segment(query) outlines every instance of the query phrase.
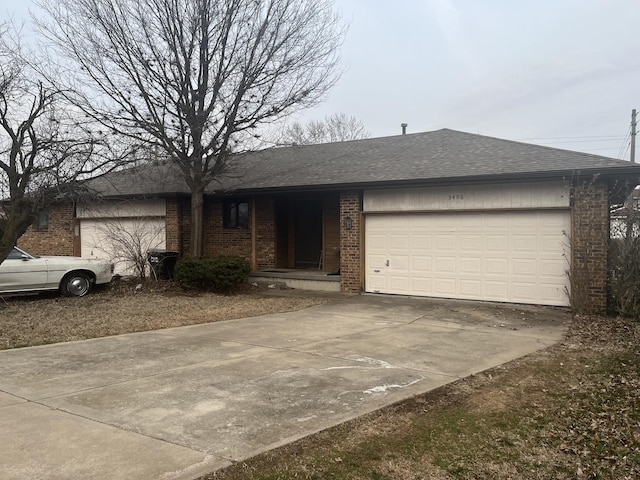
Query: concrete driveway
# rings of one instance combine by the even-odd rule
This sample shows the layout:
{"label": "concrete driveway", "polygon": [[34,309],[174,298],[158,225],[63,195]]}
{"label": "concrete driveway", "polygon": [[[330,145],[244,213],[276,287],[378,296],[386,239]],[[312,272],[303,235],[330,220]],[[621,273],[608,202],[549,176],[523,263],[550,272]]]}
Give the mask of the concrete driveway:
{"label": "concrete driveway", "polygon": [[302,311],[61,344],[0,352],[0,463],[3,479],[190,479],[363,414],[552,345],[561,339],[570,314],[560,309],[368,295],[338,299],[327,304]]}

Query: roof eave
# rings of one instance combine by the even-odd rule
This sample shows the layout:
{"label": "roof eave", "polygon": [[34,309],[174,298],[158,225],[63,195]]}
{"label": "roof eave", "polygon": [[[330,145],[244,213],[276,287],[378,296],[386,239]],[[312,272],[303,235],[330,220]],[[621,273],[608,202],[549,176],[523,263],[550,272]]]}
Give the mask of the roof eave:
{"label": "roof eave", "polygon": [[503,174],[477,175],[435,178],[373,181],[365,182],[349,182],[343,183],[298,185],[252,188],[243,188],[215,191],[208,195],[226,195],[231,194],[240,195],[335,191],[393,188],[403,188],[433,186],[483,184],[494,184],[518,181],[527,182],[550,180],[562,180],[569,181],[577,178],[592,177],[596,175],[604,179],[617,179],[626,178],[630,175],[635,175],[640,182],[640,165],[627,167],[618,167],[614,169],[593,168],[577,170],[564,170],[540,172],[527,172]]}

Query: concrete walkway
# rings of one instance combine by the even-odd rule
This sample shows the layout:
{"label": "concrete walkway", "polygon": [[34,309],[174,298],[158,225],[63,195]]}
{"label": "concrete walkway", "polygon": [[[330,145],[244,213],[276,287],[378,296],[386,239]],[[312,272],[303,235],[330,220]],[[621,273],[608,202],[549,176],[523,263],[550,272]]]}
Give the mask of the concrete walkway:
{"label": "concrete walkway", "polygon": [[379,408],[552,345],[561,339],[570,315],[559,309],[378,296],[357,296],[337,300],[302,311],[61,344],[0,352],[0,477],[4,479],[190,479]]}

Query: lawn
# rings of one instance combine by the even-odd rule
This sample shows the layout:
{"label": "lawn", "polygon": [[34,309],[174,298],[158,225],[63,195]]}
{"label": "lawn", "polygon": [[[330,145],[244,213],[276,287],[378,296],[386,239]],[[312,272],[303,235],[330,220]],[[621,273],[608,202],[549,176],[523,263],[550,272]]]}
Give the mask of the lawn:
{"label": "lawn", "polygon": [[596,317],[576,317],[565,340],[562,344],[381,410],[211,474],[200,480],[281,479],[443,479],[639,479],[640,473],[640,323],[619,319]]}
{"label": "lawn", "polygon": [[275,296],[262,289],[252,287],[248,285],[232,294],[225,295],[184,290],[169,282],[147,282],[139,288],[137,283],[123,282],[98,289],[84,297],[78,298],[62,297],[54,293],[0,299],[0,349],[13,348],[78,340],[210,322],[297,310],[324,303],[326,299],[315,296]]}

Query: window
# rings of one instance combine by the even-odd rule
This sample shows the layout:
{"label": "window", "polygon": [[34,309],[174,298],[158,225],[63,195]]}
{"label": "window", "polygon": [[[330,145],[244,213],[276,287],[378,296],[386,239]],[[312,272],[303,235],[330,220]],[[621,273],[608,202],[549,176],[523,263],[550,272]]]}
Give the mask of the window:
{"label": "window", "polygon": [[49,214],[47,210],[41,210],[37,213],[35,221],[35,226],[37,230],[48,230],[49,222]]}
{"label": "window", "polygon": [[7,259],[13,260],[18,259],[22,259],[23,257],[23,253],[14,247],[9,254],[8,253]]}
{"label": "window", "polygon": [[249,215],[248,200],[230,200],[223,203],[223,224],[224,228],[229,228],[248,229],[249,225]]}

